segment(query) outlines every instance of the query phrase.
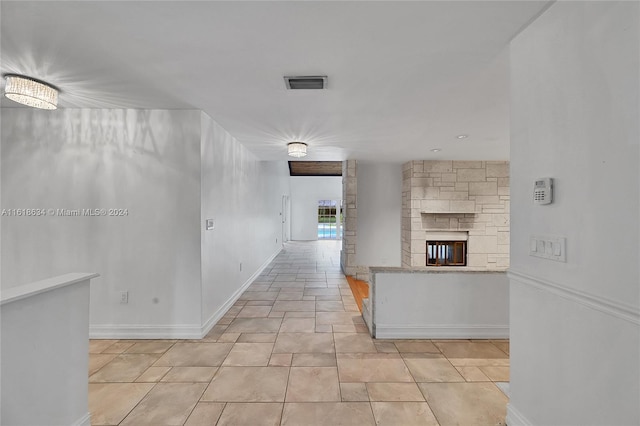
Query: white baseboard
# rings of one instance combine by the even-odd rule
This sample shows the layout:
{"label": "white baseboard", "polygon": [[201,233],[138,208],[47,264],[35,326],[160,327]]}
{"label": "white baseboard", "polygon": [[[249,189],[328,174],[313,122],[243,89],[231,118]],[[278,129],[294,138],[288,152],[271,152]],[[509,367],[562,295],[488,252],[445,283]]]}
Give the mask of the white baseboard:
{"label": "white baseboard", "polygon": [[195,324],[143,325],[115,324],[101,324],[99,325],[90,325],[89,330],[89,337],[92,339],[201,339],[201,324]]}
{"label": "white baseboard", "polygon": [[88,412],[78,420],[71,425],[73,426],[91,426],[91,416],[89,412]]}
{"label": "white baseboard", "polygon": [[467,325],[463,324],[443,325],[421,325],[409,324],[401,325],[375,324],[375,338],[378,339],[505,339],[509,338],[509,325]]}
{"label": "white baseboard", "polygon": [[203,338],[228,310],[240,296],[264,270],[282,250],[280,246],[242,285],[223,305],[214,312],[204,324],[182,324],[150,325],[140,324],[136,325],[122,324],[108,324],[90,325],[89,330],[89,337],[92,339],[199,339]]}
{"label": "white baseboard", "polygon": [[281,251],[283,247],[280,247],[257,269],[229,299],[209,317],[209,319],[202,325],[199,338],[204,338],[213,327],[226,313],[253,282],[276,257]]}
{"label": "white baseboard", "polygon": [[507,407],[506,424],[509,426],[530,426],[534,424],[529,420],[510,403],[508,403]]}

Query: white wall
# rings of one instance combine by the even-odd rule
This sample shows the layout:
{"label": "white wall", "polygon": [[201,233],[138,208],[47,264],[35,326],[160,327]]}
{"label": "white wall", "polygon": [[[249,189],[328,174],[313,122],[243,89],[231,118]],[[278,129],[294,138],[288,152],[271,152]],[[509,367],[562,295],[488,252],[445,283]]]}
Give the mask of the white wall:
{"label": "white wall", "polygon": [[[98,272],[101,276],[91,283],[91,333],[93,337],[134,338],[198,337],[222,315],[237,293],[281,247],[282,226],[280,216],[282,195],[290,195],[287,162],[261,162],[211,119],[198,111],[124,110],[89,110],[63,109],[52,112],[21,108],[2,108],[2,205],[3,209],[34,208],[51,209],[127,208],[126,217],[84,217],[2,217],[2,289],[74,271]],[[120,291],[129,291],[129,304],[120,304]],[[204,231],[207,217],[215,220],[214,231]]]}
{"label": "white wall", "polygon": [[[512,119],[511,162],[512,180],[511,237],[511,396],[507,423],[512,424],[597,424],[623,425],[640,423],[640,360],[639,185],[639,52],[640,35],[638,2],[557,2],[511,43]],[[528,256],[529,237],[536,234],[560,235],[567,238],[566,264]],[[534,178],[548,176],[555,178],[555,201],[549,206],[533,206],[531,199]]]}
{"label": "white wall", "polygon": [[[279,252],[282,246],[282,228],[281,219],[282,195],[289,195],[289,173],[286,161],[276,162],[261,162],[213,120],[203,113],[202,118],[202,238],[202,320],[204,324],[210,325],[223,315],[234,296],[237,297],[254,273]],[[207,218],[214,218],[215,230],[206,231],[203,224]]]}
{"label": "white wall", "polygon": [[290,177],[291,199],[291,240],[317,240],[317,209],[319,200],[341,200],[342,196],[342,177]]}
{"label": "white wall", "polygon": [[357,185],[358,190],[357,199],[357,239],[356,260],[358,265],[377,266],[401,266],[401,230],[402,208],[402,164],[368,163],[358,162]]}
{"label": "white wall", "polygon": [[[39,217],[2,217],[2,289],[70,272],[84,271],[101,273],[91,284],[91,318],[92,332],[155,330],[161,334],[179,328],[195,329],[200,327],[200,113],[196,111],[106,110],[61,109],[56,111],[43,111],[26,108],[2,108],[2,209],[32,208],[49,209],[117,208],[128,209],[128,215],[120,217],[55,217],[50,215]],[[120,304],[119,291],[129,291],[129,304]]]}

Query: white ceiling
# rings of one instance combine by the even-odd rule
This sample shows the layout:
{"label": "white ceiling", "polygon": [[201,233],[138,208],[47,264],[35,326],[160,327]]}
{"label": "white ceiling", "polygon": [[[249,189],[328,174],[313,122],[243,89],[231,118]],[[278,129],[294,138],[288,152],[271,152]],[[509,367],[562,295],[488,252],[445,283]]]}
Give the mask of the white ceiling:
{"label": "white ceiling", "polygon": [[[259,157],[266,160],[286,160],[286,142],[299,139],[310,144],[308,160],[405,161],[411,159],[509,159],[509,102],[508,41],[541,12],[548,1],[410,1],[316,1],[253,2],[235,1],[50,2],[2,1],[0,12],[0,72],[24,74],[45,80],[61,88],[60,107],[90,107],[202,109]],[[327,91],[286,91],[283,75],[328,75]],[[2,107],[14,106],[10,100],[2,99]],[[457,134],[469,134],[467,139],[456,139]]]}

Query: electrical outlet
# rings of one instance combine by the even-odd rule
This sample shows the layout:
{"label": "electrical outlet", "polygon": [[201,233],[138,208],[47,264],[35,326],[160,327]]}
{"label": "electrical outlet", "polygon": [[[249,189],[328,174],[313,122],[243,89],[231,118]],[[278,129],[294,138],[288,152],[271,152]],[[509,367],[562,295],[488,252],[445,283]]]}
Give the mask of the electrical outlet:
{"label": "electrical outlet", "polygon": [[128,291],[121,291],[120,294],[120,303],[123,304],[128,304]]}

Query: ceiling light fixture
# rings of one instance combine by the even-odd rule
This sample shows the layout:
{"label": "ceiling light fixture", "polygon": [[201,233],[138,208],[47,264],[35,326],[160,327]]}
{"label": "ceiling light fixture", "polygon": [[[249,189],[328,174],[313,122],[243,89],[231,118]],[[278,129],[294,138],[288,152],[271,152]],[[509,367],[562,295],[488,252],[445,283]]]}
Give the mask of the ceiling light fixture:
{"label": "ceiling light fixture", "polygon": [[287,144],[288,151],[288,155],[294,157],[298,158],[303,157],[307,155],[307,144],[302,142],[292,142]]}
{"label": "ceiling light fixture", "polygon": [[441,151],[441,149],[439,148],[434,148],[436,149],[431,149],[431,153],[432,152],[436,153]]}
{"label": "ceiling light fixture", "polygon": [[459,134],[461,135],[457,135],[456,138],[459,139],[464,139],[468,137],[468,135],[464,134]]}
{"label": "ceiling light fixture", "polygon": [[58,89],[51,85],[33,78],[16,75],[6,75],[5,96],[9,99],[21,104],[40,109],[54,110],[57,108],[58,94]]}

